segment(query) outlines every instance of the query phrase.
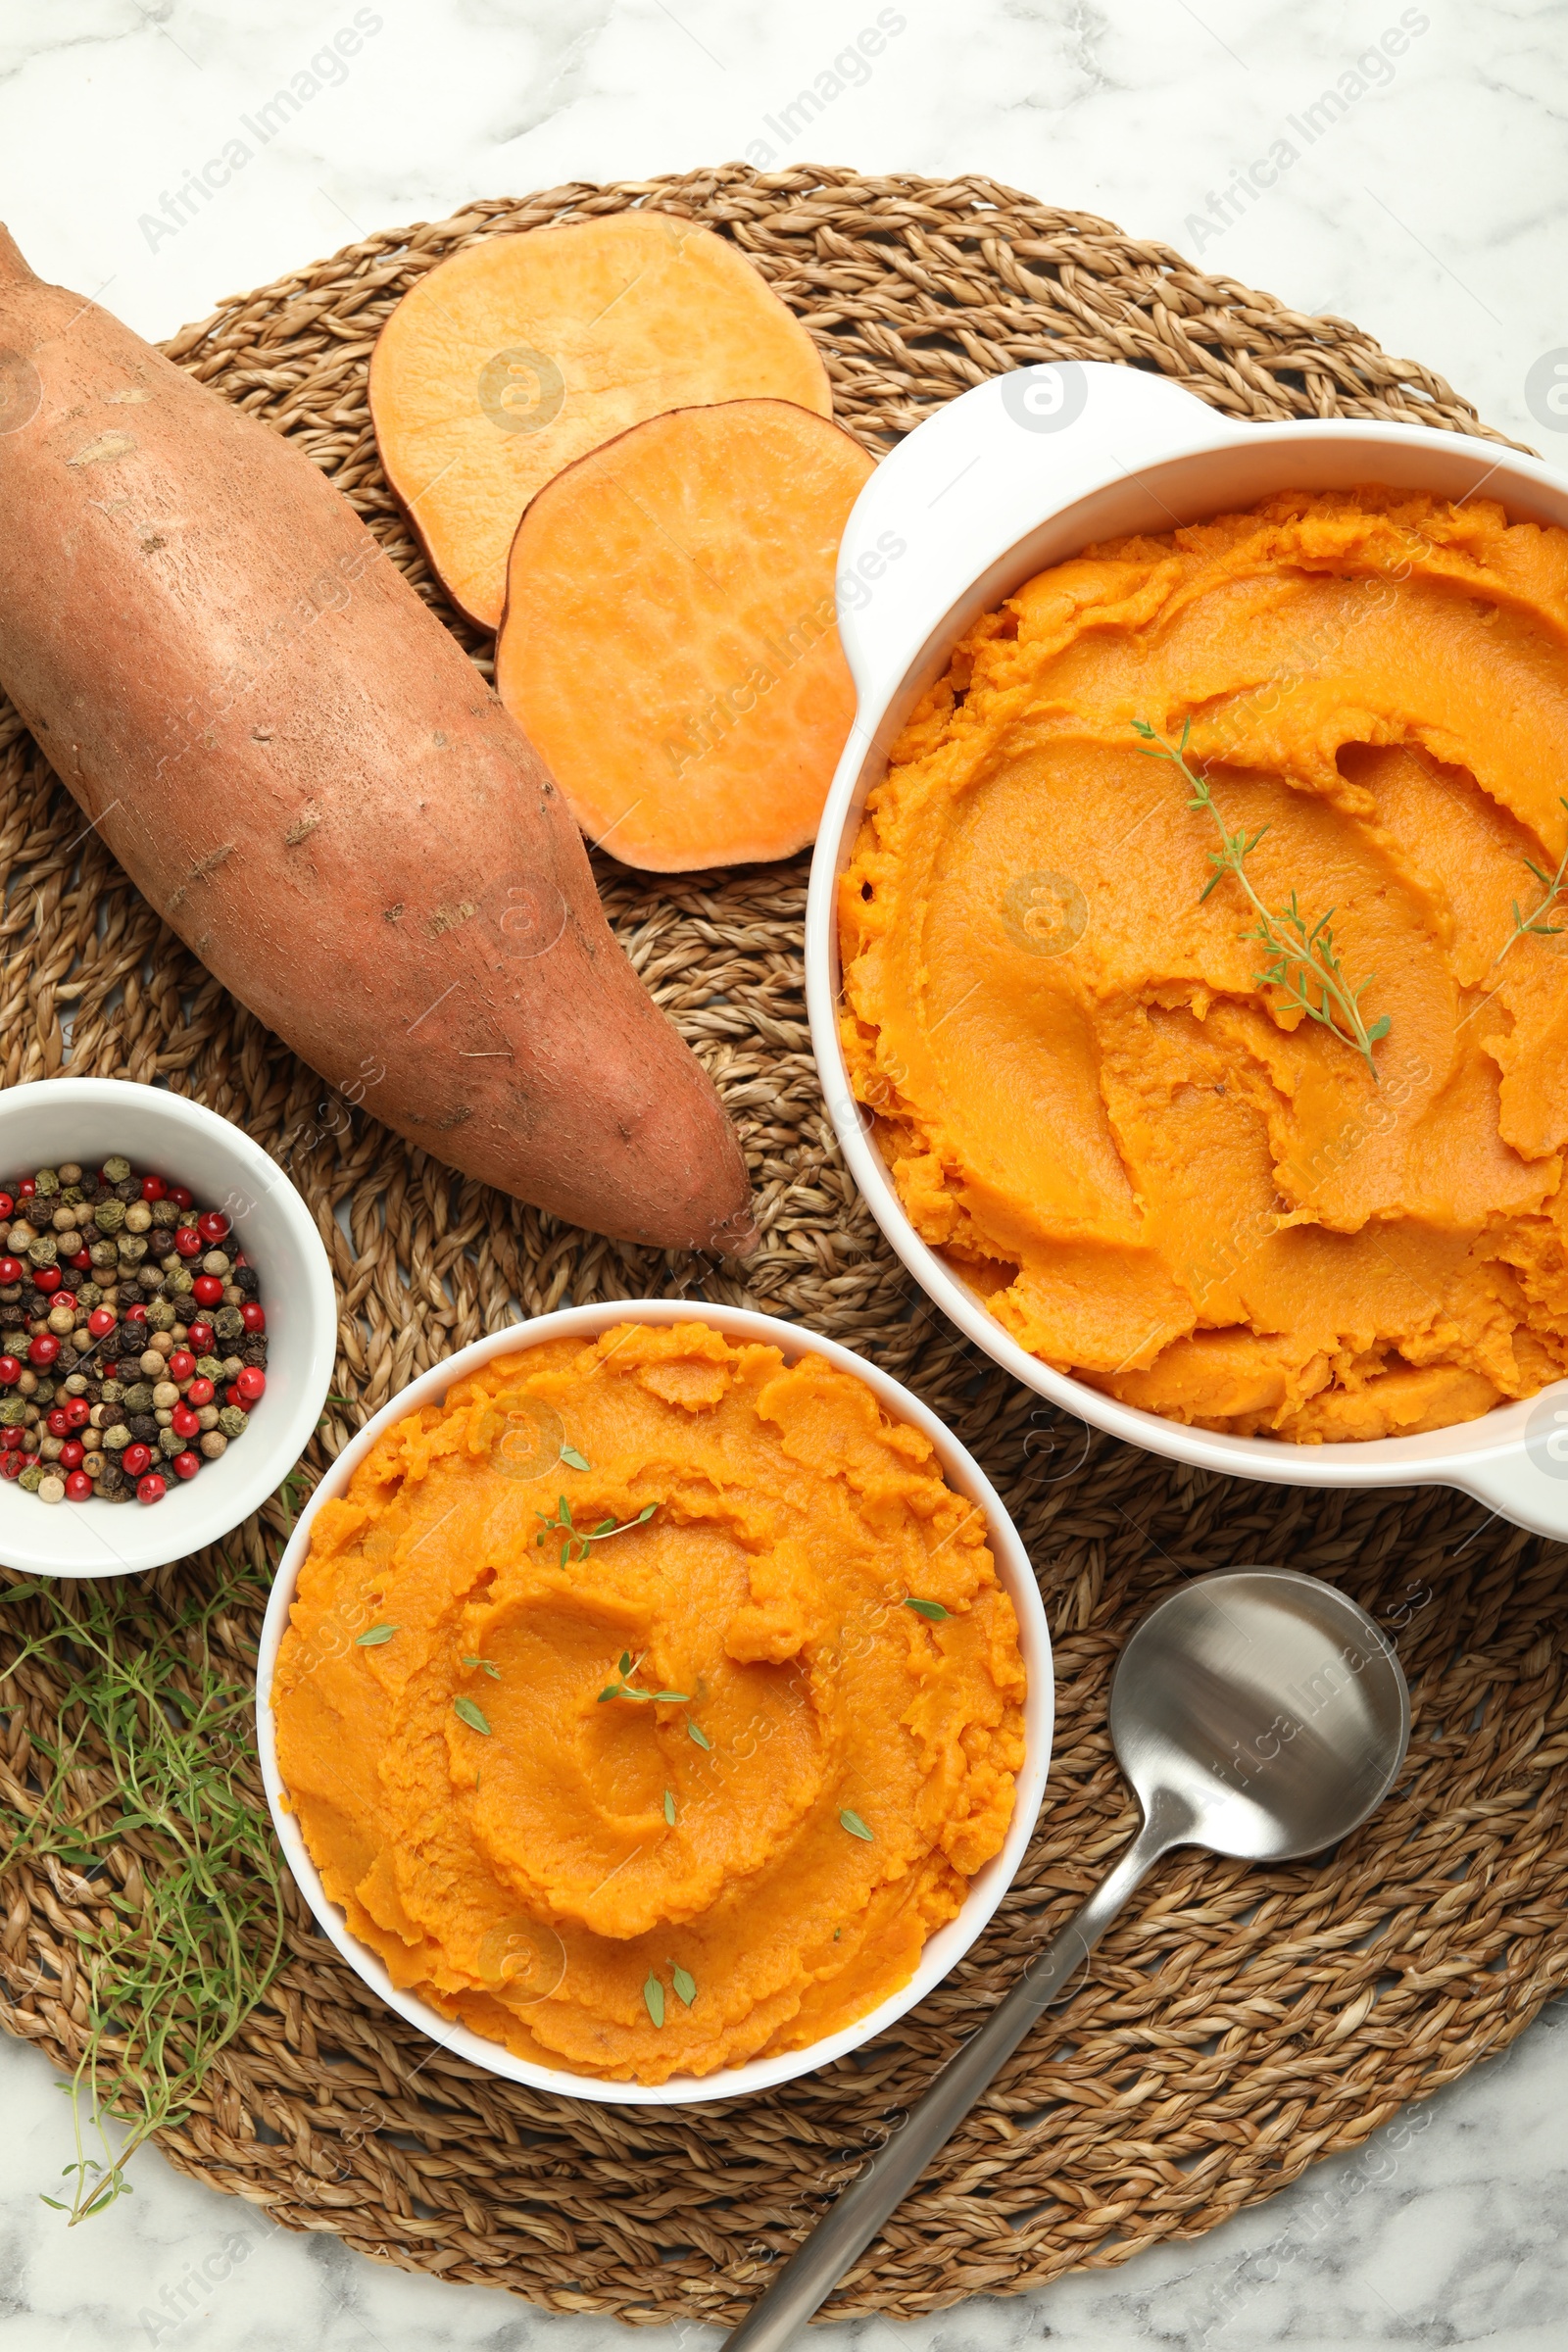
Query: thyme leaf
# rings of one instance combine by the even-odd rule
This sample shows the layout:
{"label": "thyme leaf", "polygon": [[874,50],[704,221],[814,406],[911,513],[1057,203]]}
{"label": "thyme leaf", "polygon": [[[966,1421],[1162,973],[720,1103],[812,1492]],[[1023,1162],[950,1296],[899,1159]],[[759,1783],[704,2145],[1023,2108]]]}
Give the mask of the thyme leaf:
{"label": "thyme leaf", "polygon": [[662,2029],[664,2022],[664,1995],[662,1981],[651,1971],[643,1988],[645,2005],[655,2029]]}
{"label": "thyme leaf", "polygon": [[663,1792],[663,1812],[667,1825],[674,1827],[676,1819],[676,1804],[673,1791],[666,1788]]}
{"label": "thyme leaf", "polygon": [[671,1962],[673,1989],[686,2007],[690,2007],[695,2000],[697,1989],[696,1981],[685,1968]]}
{"label": "thyme leaf", "polygon": [[710,1750],[711,1742],[697,1725],[688,1718],[687,1729],[690,1737],[703,1750]]}
{"label": "thyme leaf", "polygon": [[906,1598],[903,1605],[923,1617],[933,1622],[944,1620],[951,1614],[944,1605],[933,1600],[918,1598],[910,1596]]}
{"label": "thyme leaf", "polygon": [[475,1702],[465,1695],[460,1695],[454,1701],[454,1711],[464,1723],[486,1737],[492,1736],[490,1727],[484,1715]]}
{"label": "thyme leaf", "polygon": [[373,1646],[385,1643],[402,1629],[395,1625],[384,1623],[372,1626],[356,1638],[356,1646]]}
{"label": "thyme leaf", "polygon": [[842,1827],[852,1836],[868,1842],[874,1841],[873,1833],[856,1812],[847,1808],[840,1811],[839,1817]]}
{"label": "thyme leaf", "polygon": [[1241,935],[1266,949],[1270,961],[1252,977],[1256,986],[1276,989],[1292,1004],[1362,1054],[1376,1084],[1380,1078],[1371,1049],[1391,1031],[1387,1014],[1367,1025],[1359,1002],[1378,977],[1375,973],[1353,989],[1346,977],[1333,940],[1333,906],[1309,925],[1294,889],[1285,906],[1272,911],[1255,890],[1244,864],[1265,835],[1266,825],[1249,838],[1245,831],[1228,832],[1205,778],[1197,774],[1185,760],[1192,719],[1184,723],[1180,746],[1174,748],[1147,721],[1133,720],[1133,731],[1144,739],[1141,755],[1171,763],[1191,789],[1190,808],[1211,815],[1220,834],[1221,848],[1208,854],[1212,874],[1199,900],[1201,905],[1227,875],[1237,880],[1258,919],[1255,929]]}
{"label": "thyme leaf", "polygon": [[[1528,916],[1522,914],[1517,900],[1512,904],[1513,931],[1493,961],[1494,970],[1520,938],[1528,936],[1558,937],[1563,935],[1565,925],[1549,923],[1543,919],[1564,889],[1565,874],[1568,870],[1568,847],[1551,875],[1527,857],[1522,860],[1542,888],[1544,895]],[[1568,814],[1568,798],[1559,797],[1559,805]]]}
{"label": "thyme leaf", "polygon": [[541,1530],[535,1539],[536,1544],[543,1545],[552,1533],[561,1532],[563,1537],[558,1563],[564,1568],[573,1556],[580,1562],[588,1557],[590,1545],[644,1523],[652,1517],[659,1507],[657,1503],[646,1505],[633,1520],[618,1524],[609,1518],[591,1530],[580,1529],[574,1524],[568,1499],[563,1494],[558,1497],[558,1515],[554,1518],[536,1510],[535,1515],[542,1523]]}
{"label": "thyme leaf", "polygon": [[463,1664],[470,1670],[477,1669],[487,1673],[496,1679],[500,1679],[500,1668],[495,1663],[477,1655],[467,1655],[463,1658]]}
{"label": "thyme leaf", "polygon": [[561,1449],[559,1458],[568,1466],[581,1471],[588,1471],[592,1466],[577,1449],[564,1444]]}

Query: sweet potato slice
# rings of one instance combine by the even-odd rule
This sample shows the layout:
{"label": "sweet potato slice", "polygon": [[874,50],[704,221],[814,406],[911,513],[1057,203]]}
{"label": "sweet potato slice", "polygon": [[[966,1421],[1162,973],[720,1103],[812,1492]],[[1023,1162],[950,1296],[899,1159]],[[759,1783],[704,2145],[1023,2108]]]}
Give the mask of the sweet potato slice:
{"label": "sweet potato slice", "polygon": [[834,565],[846,519],[873,463],[843,428],[788,402],[750,400],[677,411],[637,425],[560,474],[526,509],[514,544],[495,671],[498,692],[549,764],[584,833],[628,864],[663,872],[782,858],[810,843],[856,704],[835,622]]}
{"label": "sweet potato slice", "polygon": [[378,337],[369,371],[369,405],[385,470],[455,603],[491,629],[501,617],[508,551],[526,503],[563,467],[642,419],[680,407],[757,396],[778,397],[829,416],[832,400],[824,365],[805,329],[739,251],[716,235],[664,213],[634,211],[485,240],[445,260],[404,298]]}

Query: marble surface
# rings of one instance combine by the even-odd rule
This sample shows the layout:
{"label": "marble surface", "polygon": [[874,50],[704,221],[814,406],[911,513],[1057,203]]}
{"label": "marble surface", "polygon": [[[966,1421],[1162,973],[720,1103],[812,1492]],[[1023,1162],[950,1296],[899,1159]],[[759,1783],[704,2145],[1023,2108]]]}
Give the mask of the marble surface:
{"label": "marble surface", "polygon": [[[1560,270],[1568,188],[1560,161],[1568,62],[1561,6],[1240,0],[904,0],[772,9],[699,0],[56,0],[0,14],[0,214],[39,270],[100,298],[152,336],[365,231],[575,178],[624,178],[739,157],[772,170],[804,159],[934,173],[983,172],[1066,207],[1099,213],[1293,303],[1352,318],[1396,354],[1419,354],[1501,430],[1568,463],[1568,321]],[[1049,2339],[1069,2347],[1345,2348],[1483,2344],[1506,2352],[1567,2344],[1568,2015],[1559,2009],[1514,2047],[1349,2160],[1336,2160],[1215,2234],[1010,2302],[974,2301],[926,2325],[825,2330],[823,2352],[997,2352]],[[349,2254],[333,2239],[292,2237],[142,2153],[130,2168],[135,2194],[74,2233],[40,2200],[72,2154],[68,2108],[38,2052],[0,2041],[0,2341],[7,2352],[172,2345],[182,2352],[581,2351],[622,2339],[610,2324],[551,2318],[498,2292],[409,2277]],[[695,2327],[642,2336],[650,2352],[702,2352],[717,2338]],[[847,45],[878,24],[886,40],[874,62],[855,61]]]}

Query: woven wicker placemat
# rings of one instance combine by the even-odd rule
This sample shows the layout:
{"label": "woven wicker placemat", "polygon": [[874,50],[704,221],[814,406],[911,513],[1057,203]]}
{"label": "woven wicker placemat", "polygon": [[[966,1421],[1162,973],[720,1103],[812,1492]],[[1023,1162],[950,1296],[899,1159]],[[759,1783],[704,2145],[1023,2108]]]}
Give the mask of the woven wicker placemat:
{"label": "woven wicker placemat", "polygon": [[[753,2100],[698,2109],[601,2108],[504,2084],[449,2058],[366,1994],[292,1899],[290,1957],[270,1997],[219,2060],[191,2115],[160,2139],[175,2166],[396,2264],[506,2286],[557,2310],[730,2322],[1036,1945],[1092,1886],[1134,1824],[1103,1732],[1107,1675],[1136,1618],[1186,1574],[1254,1560],[1320,1572],[1355,1595],[1396,1640],[1412,1686],[1416,1730],[1400,1787],[1370,1824],[1326,1860],[1264,1871],[1202,1858],[1168,1860],[1050,2026],[1033,2034],[827,2309],[909,2317],[978,2291],[1006,2293],[1212,2227],[1505,2044],[1567,1979],[1568,1556],[1447,1493],[1348,1494],[1223,1481],[1094,1437],[1010,1382],[931,1313],[882,1242],[840,1162],[808,1052],[800,956],[806,864],[654,884],[600,861],[608,910],[643,977],[712,1072],[741,1128],[766,1237],[745,1273],[606,1244],[457,1178],[335,1100],[210,979],[116,869],[0,703],[4,1082],[73,1071],[167,1079],[285,1152],[332,1253],[342,1296],[342,1351],[327,1450],[413,1373],[490,1327],[571,1300],[680,1293],[759,1304],[866,1348],[942,1411],[994,1476],[1033,1551],[1057,1647],[1058,1726],[1046,1813],[1015,1886],[972,1955],[908,2020],[853,2059]],[[983,375],[1054,355],[1154,368],[1241,418],[1359,414],[1483,431],[1445,382],[1335,318],[1306,318],[1091,217],[1055,212],[992,183],[727,168],[656,182],[565,188],[364,242],[224,308],[168,347],[194,373],[292,437],[332,476],[449,620],[385,488],[365,411],[366,363],[379,321],[424,268],[472,237],[644,201],[688,213],[734,238],[808,323],[828,361],[840,416],[875,449]],[[130,1860],[96,1885],[53,1865],[18,1866],[0,1886],[0,2021],[73,2066],[88,2016],[78,1950]],[[0,1690],[0,1798],[21,1800],[29,1741],[51,1739],[62,1684],[36,1657]],[[161,1605],[203,1592],[214,1563],[198,1557],[147,1581]],[[242,1678],[258,1631],[254,1615],[220,1619],[214,1636]],[[89,1767],[83,1805],[113,1784]],[[484,666],[485,641],[453,622]]]}

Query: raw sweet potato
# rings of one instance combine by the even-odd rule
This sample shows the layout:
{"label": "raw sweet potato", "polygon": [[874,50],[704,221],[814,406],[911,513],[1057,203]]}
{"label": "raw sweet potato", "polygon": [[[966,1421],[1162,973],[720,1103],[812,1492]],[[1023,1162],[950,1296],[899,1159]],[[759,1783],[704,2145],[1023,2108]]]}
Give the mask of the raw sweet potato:
{"label": "raw sweet potato", "polygon": [[749,400],[673,412],[639,424],[559,474],[527,507],[514,545],[496,664],[497,690],[549,764],[584,831],[629,864],[662,872],[778,858],[808,845],[855,713],[855,694],[835,624],[835,564],[844,525],[873,462],[841,426],[784,401]]}
{"label": "raw sweet potato", "polygon": [[0,232],[0,678],[66,786],[151,903],[226,986],[323,1074],[396,1130],[466,1172],[607,1234],[662,1245],[745,1244],[751,1224],[742,1159],[708,1080],[639,985],[606,926],[577,830],[542,763],[463,653],[339,495],[301,452],[170,364],[105,312],[37,279]]}
{"label": "raw sweet potato", "polygon": [[561,468],[637,421],[676,407],[774,395],[828,416],[832,399],[824,366],[805,329],[741,254],[717,235],[666,213],[630,211],[593,220],[489,238],[461,250],[437,266],[404,298],[381,331],[370,364],[369,404],[385,470],[455,603],[490,629],[501,617],[508,549],[528,500]]}

